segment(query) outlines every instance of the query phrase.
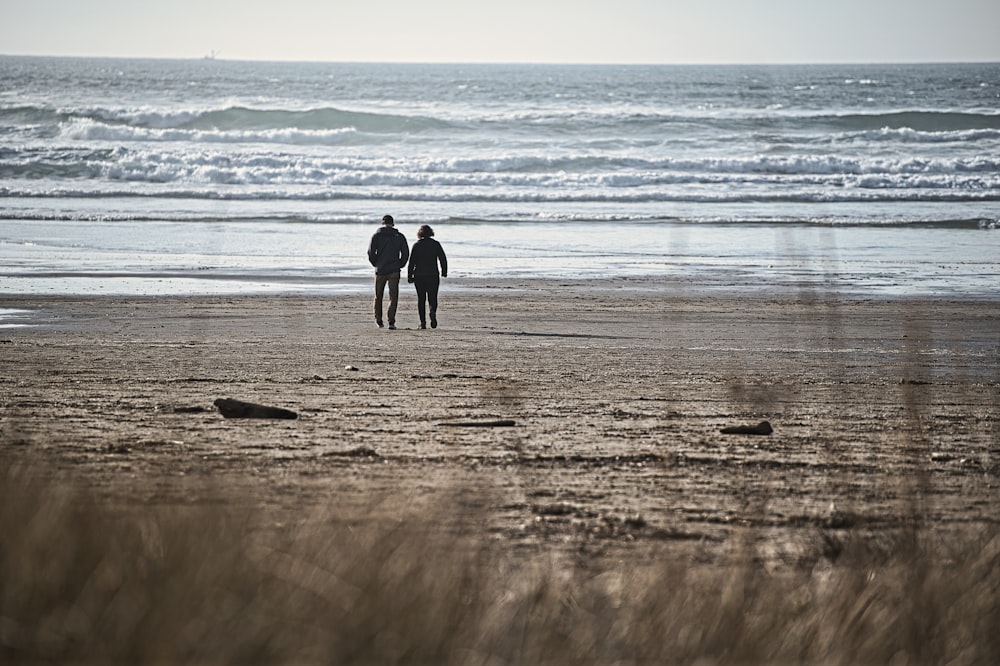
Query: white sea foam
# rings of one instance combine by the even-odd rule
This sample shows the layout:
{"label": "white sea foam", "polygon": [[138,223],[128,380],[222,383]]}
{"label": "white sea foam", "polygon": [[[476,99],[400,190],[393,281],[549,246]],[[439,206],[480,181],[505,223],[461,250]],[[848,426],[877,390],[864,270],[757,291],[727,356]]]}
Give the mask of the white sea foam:
{"label": "white sea foam", "polygon": [[[193,179],[204,183],[206,173],[227,174],[240,182],[393,183],[404,186],[426,183],[451,184],[512,184],[560,187],[573,182],[602,183],[611,186],[635,186],[660,183],[723,182],[730,178],[734,184],[761,181],[777,176],[787,177],[786,183],[819,182],[816,177],[874,175],[891,179],[910,174],[950,176],[963,174],[961,183],[974,191],[994,187],[1000,170],[1000,159],[992,155],[970,155],[965,157],[794,155],[760,153],[752,155],[645,158],[612,155],[568,154],[553,156],[530,154],[497,154],[468,157],[397,156],[391,155],[344,155],[337,157],[315,154],[262,152],[253,145],[280,140],[270,133],[253,133],[247,148],[236,153],[201,149],[190,133],[184,132],[185,150],[156,150],[143,147],[125,147],[82,153],[75,167],[29,150],[9,152],[6,169],[12,172],[27,170],[58,175],[68,168],[86,167],[91,173],[97,168],[112,180],[126,173],[140,181],[146,173],[152,181]],[[97,136],[110,144],[113,135],[134,135],[139,130],[104,128],[87,135],[87,141]],[[208,143],[223,140],[218,136],[207,134]],[[227,142],[240,142],[238,136],[227,136]],[[291,142],[293,137],[281,136]]]}
{"label": "white sea foam", "polygon": [[327,130],[308,130],[288,129],[223,131],[215,130],[155,129],[131,126],[114,126],[87,119],[79,119],[61,127],[61,137],[68,140],[112,142],[152,142],[256,144],[260,143],[300,145],[337,145],[345,142],[348,137],[357,131],[353,128],[347,128]]}
{"label": "white sea foam", "polygon": [[1000,145],[1000,129],[981,129],[946,131],[920,131],[908,128],[883,128],[875,132],[866,132],[854,137],[854,140],[861,138],[877,141],[898,141],[911,143],[996,142]]}

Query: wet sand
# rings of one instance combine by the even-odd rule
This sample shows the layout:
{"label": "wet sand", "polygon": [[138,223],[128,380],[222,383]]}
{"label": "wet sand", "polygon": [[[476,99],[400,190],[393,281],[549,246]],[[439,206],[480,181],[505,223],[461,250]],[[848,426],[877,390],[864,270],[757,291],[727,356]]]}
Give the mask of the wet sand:
{"label": "wet sand", "polygon": [[[476,515],[475,530],[501,547],[530,550],[554,548],[587,555],[625,557],[652,546],[681,549],[699,561],[719,562],[748,543],[772,565],[793,564],[832,531],[868,537],[915,525],[938,534],[996,527],[1000,468],[1000,303],[985,301],[841,298],[810,292],[768,298],[601,282],[511,281],[505,285],[445,284],[437,330],[417,330],[414,297],[405,287],[396,331],[375,329],[368,296],[263,296],[159,298],[3,297],[0,307],[33,310],[32,326],[0,330],[0,461],[27,460],[51,476],[82,484],[103,500],[133,507],[237,500],[291,518],[317,505],[339,505],[347,515],[375,518],[387,499],[404,497],[410,507],[447,505],[457,517]],[[212,404],[222,397],[294,410],[297,420],[224,419]],[[721,428],[770,421],[771,435],[722,434]]]}

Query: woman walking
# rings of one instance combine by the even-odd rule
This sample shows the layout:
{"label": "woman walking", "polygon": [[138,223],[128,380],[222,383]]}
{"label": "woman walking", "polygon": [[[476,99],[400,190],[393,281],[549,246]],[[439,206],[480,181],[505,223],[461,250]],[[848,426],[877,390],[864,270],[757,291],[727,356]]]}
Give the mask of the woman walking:
{"label": "woman walking", "polygon": [[[437,327],[437,301],[440,277],[447,277],[447,259],[441,244],[433,238],[435,231],[428,225],[422,225],[417,232],[418,239],[411,249],[408,270],[408,282],[413,283],[416,288],[421,329],[426,329],[426,306],[429,305],[430,324],[432,329]],[[440,262],[440,276],[437,270]]]}

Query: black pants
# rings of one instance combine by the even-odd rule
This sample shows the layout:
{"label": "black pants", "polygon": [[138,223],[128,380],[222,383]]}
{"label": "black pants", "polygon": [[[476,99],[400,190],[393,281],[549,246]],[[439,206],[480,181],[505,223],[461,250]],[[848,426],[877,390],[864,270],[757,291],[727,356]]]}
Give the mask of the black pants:
{"label": "black pants", "polygon": [[418,306],[418,312],[421,324],[426,324],[426,305],[429,304],[430,316],[432,321],[436,320],[436,314],[438,303],[437,299],[440,282],[439,276],[429,276],[425,277],[414,277],[414,284],[417,292]]}

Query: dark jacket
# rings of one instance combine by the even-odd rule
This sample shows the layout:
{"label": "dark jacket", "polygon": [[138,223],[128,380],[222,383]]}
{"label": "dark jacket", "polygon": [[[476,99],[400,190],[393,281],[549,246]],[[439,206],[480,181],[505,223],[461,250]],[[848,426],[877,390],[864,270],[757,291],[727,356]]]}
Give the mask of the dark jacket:
{"label": "dark jacket", "polygon": [[426,237],[418,240],[413,246],[408,271],[409,279],[438,276],[438,261],[440,261],[441,271],[440,275],[447,278],[447,259],[444,251],[440,243],[431,237]]}
{"label": "dark jacket", "polygon": [[368,250],[368,258],[371,264],[375,267],[377,275],[385,275],[394,273],[401,270],[406,264],[409,257],[409,249],[405,236],[393,227],[383,226],[372,236]]}

